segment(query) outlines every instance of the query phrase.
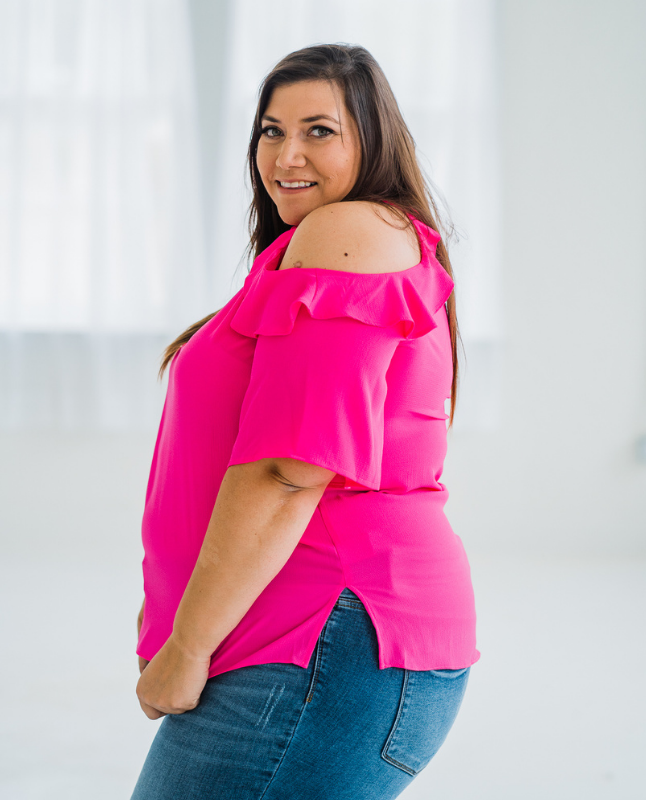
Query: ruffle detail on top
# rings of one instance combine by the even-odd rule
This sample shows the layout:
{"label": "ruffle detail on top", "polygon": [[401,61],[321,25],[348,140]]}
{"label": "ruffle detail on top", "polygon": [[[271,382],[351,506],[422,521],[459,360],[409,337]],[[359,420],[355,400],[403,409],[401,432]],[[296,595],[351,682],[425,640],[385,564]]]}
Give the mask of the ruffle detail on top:
{"label": "ruffle detail on top", "polygon": [[425,335],[437,326],[434,317],[450,295],[455,283],[435,257],[435,247],[440,238],[438,233],[417,220],[412,219],[420,235],[423,259],[415,266],[399,272],[369,274],[314,268],[293,268],[277,270],[296,226],[282,234],[256,259],[245,283],[246,292],[230,322],[231,327],[240,334],[255,338],[259,335],[285,335],[291,332],[301,306],[305,306],[312,317],[318,319],[349,317],[373,326],[389,327],[400,323],[403,338],[412,339]]}

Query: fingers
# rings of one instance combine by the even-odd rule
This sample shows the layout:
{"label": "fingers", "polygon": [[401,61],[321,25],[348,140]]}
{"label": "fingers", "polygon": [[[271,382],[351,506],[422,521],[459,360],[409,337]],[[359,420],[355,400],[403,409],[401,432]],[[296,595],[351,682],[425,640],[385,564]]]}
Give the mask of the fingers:
{"label": "fingers", "polygon": [[192,710],[199,705],[199,701],[187,708],[172,708],[165,712],[155,707],[150,705],[141,699],[137,693],[138,700],[142,709],[148,718],[153,719],[157,719],[168,714],[173,715],[180,715]]}
{"label": "fingers", "polygon": [[138,698],[142,709],[148,718],[155,719],[165,716],[169,714],[174,715],[180,715],[186,713],[186,711],[192,710],[192,708],[172,710],[167,712],[161,711],[153,706],[151,706]]}
{"label": "fingers", "polygon": [[140,699],[139,698],[140,705],[142,709],[148,718],[154,720],[158,719],[166,715],[165,712],[162,712],[155,708],[147,704]]}

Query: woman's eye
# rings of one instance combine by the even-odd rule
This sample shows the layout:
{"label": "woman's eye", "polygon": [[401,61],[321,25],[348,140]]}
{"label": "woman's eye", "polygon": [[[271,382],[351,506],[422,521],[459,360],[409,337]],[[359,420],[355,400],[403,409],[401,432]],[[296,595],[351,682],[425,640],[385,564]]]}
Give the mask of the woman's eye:
{"label": "woman's eye", "polygon": [[[261,135],[265,135],[267,139],[277,138],[283,134],[276,126],[267,126],[261,129]],[[324,126],[319,125],[312,128],[310,132],[319,131],[320,133],[314,134],[314,138],[325,138],[329,135],[335,132]]]}
{"label": "woman's eye", "polygon": [[324,132],[324,134],[315,136],[314,138],[325,138],[328,134],[332,134],[333,132],[332,130],[323,126],[315,126],[311,129],[314,130],[319,130]]}
{"label": "woman's eye", "polygon": [[276,136],[272,135],[268,135],[269,130],[270,131],[278,131],[278,129],[274,126],[267,126],[261,130],[261,134],[263,135],[267,135],[267,138],[276,138]]}

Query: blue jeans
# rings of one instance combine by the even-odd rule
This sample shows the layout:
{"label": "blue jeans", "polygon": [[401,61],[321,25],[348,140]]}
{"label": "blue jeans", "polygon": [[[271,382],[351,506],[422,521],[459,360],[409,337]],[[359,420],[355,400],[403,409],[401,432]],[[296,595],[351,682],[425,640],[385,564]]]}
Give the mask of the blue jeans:
{"label": "blue jeans", "polygon": [[378,669],[378,643],[372,621],[357,595],[345,588],[327,619],[307,669],[288,663],[259,664],[232,670],[208,680],[195,710],[163,717],[130,800],[343,800],[387,800],[397,797],[439,750],[456,718],[467,684],[470,669],[414,671],[395,667]]}

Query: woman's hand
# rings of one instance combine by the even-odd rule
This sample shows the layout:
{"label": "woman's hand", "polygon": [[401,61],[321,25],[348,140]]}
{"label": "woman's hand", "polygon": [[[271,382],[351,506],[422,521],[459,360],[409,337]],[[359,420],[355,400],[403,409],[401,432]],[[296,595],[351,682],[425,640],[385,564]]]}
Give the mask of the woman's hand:
{"label": "woman's hand", "polygon": [[179,645],[172,633],[167,641],[142,671],[136,688],[136,692],[143,711],[151,719],[157,719],[167,714],[181,714],[196,707],[207,680],[210,663],[210,656],[202,657],[189,653]]}

